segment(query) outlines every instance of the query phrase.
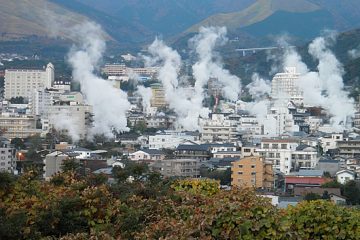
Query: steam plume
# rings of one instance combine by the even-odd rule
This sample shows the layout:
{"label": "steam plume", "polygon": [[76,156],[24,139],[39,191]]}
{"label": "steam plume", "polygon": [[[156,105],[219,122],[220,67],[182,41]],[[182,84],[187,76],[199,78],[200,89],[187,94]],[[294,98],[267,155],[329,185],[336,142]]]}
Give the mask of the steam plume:
{"label": "steam plume", "polygon": [[101,28],[97,24],[88,22],[83,24],[75,26],[72,32],[74,36],[78,41],[78,45],[73,47],[69,54],[68,62],[72,65],[73,71],[73,78],[81,84],[81,90],[88,103],[93,106],[94,119],[93,128],[90,134],[103,134],[108,137],[112,137],[113,130],[120,131],[125,131],[129,130],[126,126],[127,122],[125,113],[129,109],[130,105],[127,99],[127,95],[119,89],[113,88],[110,83],[100,78],[94,74],[95,67],[98,66],[100,60],[105,49],[105,42],[101,34]]}

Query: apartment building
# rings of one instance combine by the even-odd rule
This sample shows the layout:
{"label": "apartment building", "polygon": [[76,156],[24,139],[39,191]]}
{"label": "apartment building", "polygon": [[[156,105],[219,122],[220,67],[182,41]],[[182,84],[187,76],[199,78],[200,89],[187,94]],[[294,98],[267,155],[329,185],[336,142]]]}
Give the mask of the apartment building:
{"label": "apartment building", "polygon": [[158,172],[164,176],[169,177],[181,177],[198,178],[200,175],[200,161],[195,159],[167,159],[163,160],[160,160],[156,161],[149,166],[152,171],[154,171]]}
{"label": "apartment building", "polygon": [[198,140],[199,138],[199,134],[194,132],[184,132],[166,131],[162,131],[164,132],[159,132],[155,135],[151,136],[149,136],[149,148],[152,149],[174,149],[180,145],[186,142],[191,141],[193,142]]}
{"label": "apartment building", "polygon": [[355,139],[357,140],[349,140],[337,141],[337,146],[339,150],[339,156],[346,157],[360,157],[360,140],[359,140]]}
{"label": "apartment building", "polygon": [[157,83],[153,83],[155,84],[151,84],[151,86],[152,96],[150,101],[151,107],[157,107],[159,108],[168,106],[165,98],[165,91],[162,85],[163,84]]}
{"label": "apartment building", "polygon": [[200,123],[201,129],[200,131],[201,135],[201,140],[204,142],[218,142],[216,141],[225,142],[235,142],[238,140],[237,123],[236,121],[227,119],[225,115],[223,114],[212,114],[211,118],[209,119],[201,119]]}
{"label": "apartment building", "polygon": [[27,99],[30,99],[33,93],[34,89],[42,90],[41,89],[51,88],[53,84],[54,80],[54,66],[50,62],[47,66],[42,69],[6,69],[5,72],[4,97],[8,100],[12,98],[19,97],[23,97]]}
{"label": "apartment building", "polygon": [[102,72],[108,76],[115,76],[130,75],[137,74],[135,75],[145,76],[149,76],[154,77],[158,74],[159,68],[160,67],[146,67],[140,68],[142,67],[134,68],[128,67],[124,64],[107,64],[103,67]]}
{"label": "apartment building", "polygon": [[274,176],[272,162],[266,161],[264,157],[256,156],[249,156],[251,157],[246,157],[232,163],[231,172],[231,186],[237,186],[244,187],[242,186],[250,187],[254,187],[258,189],[272,189],[274,185]]}
{"label": "apartment building", "polygon": [[296,149],[299,145],[298,141],[294,139],[262,139],[260,148],[256,150],[257,152],[267,160],[271,161],[275,169],[279,170],[283,173],[287,174],[290,173],[292,166],[292,152],[296,151]]}
{"label": "apartment building", "polygon": [[37,129],[36,126],[37,120],[34,116],[26,115],[22,115],[14,113],[9,113],[5,112],[0,115],[0,127],[2,134],[2,136],[9,139],[16,138],[26,138],[33,135],[41,133],[41,129]]}
{"label": "apartment building", "polygon": [[298,73],[297,72],[295,67],[286,67],[282,73],[278,73],[274,76],[272,81],[271,84],[271,96],[273,99],[286,98],[300,105],[303,101],[303,92],[299,89],[298,84],[300,74]]}
{"label": "apartment building", "polygon": [[0,141],[0,172],[7,172],[12,173],[15,167],[15,149],[11,144],[10,146],[10,141],[4,138],[1,138]]}

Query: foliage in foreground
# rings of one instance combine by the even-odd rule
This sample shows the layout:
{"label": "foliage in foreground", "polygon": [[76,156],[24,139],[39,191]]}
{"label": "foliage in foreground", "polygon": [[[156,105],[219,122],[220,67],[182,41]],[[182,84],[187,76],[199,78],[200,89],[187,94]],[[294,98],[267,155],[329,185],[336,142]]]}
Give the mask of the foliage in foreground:
{"label": "foliage in foreground", "polygon": [[230,191],[223,191],[219,189],[217,181],[209,180],[180,180],[169,182],[154,175],[149,176],[147,181],[139,179],[131,183],[124,181],[119,181],[113,186],[109,186],[100,181],[94,181],[94,176],[79,179],[72,171],[56,176],[51,182],[43,182],[36,178],[34,173],[30,172],[16,180],[9,178],[1,185],[0,194],[0,239],[61,239],[65,240],[76,239],[357,239],[360,234],[360,210],[337,206],[328,201],[320,200],[304,202],[295,207],[290,207],[284,210],[278,209],[270,204],[269,200],[258,196],[250,189],[237,189]]}

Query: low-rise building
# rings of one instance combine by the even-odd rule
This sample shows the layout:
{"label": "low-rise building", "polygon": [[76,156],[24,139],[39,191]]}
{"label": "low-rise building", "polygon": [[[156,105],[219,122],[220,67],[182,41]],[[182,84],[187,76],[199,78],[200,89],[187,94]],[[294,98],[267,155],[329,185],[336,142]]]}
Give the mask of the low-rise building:
{"label": "low-rise building", "polygon": [[264,157],[256,156],[251,156],[239,160],[232,163],[231,172],[232,170],[231,176],[232,180],[231,185],[234,186],[252,186],[256,188],[267,189],[272,189],[274,185],[274,178],[273,167],[271,162],[266,161]]}
{"label": "low-rise building", "polygon": [[227,119],[225,115],[223,114],[212,114],[211,118],[209,119],[204,119],[200,122],[201,130],[200,129],[201,135],[201,140],[204,142],[237,142],[238,140],[237,123],[236,121]]}
{"label": "low-rise building", "polygon": [[149,166],[152,171],[154,171],[158,172],[164,176],[167,177],[181,177],[198,178],[200,175],[200,161],[195,159],[168,159],[164,160],[158,160],[153,163]]}
{"label": "low-rise building", "polygon": [[165,154],[158,150],[154,149],[142,149],[130,154],[129,157],[130,160],[135,161],[148,162],[152,162],[157,160],[161,160],[165,159]]}
{"label": "low-rise building", "polygon": [[344,170],[339,171],[335,174],[336,176],[336,178],[339,183],[343,184],[347,183],[347,182],[355,179],[356,175],[354,172],[346,169]]}

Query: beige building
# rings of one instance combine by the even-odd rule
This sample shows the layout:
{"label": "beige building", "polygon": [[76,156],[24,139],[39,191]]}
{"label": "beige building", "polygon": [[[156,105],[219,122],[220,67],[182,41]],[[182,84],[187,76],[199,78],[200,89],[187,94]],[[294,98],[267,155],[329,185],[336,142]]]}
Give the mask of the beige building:
{"label": "beige building", "polygon": [[44,69],[9,69],[5,70],[5,84],[4,95],[5,99],[10,99],[16,97],[23,97],[27,99],[30,99],[35,89],[39,90],[52,87],[54,80],[54,68],[53,64],[49,63]]}
{"label": "beige building", "polygon": [[236,142],[237,140],[237,122],[233,120],[226,119],[226,117],[222,114],[212,114],[211,118],[209,119],[202,119],[200,123],[201,128],[200,133],[201,131],[201,140],[204,142],[215,142],[219,141],[226,142]]}
{"label": "beige building", "polygon": [[150,170],[158,172],[164,176],[169,177],[185,177],[196,178],[200,176],[200,161],[195,159],[167,159],[163,160],[158,160],[154,162],[154,163],[150,165]]}
{"label": "beige building", "polygon": [[165,91],[163,87],[160,83],[153,83],[155,84],[151,84],[152,97],[151,98],[150,103],[152,107],[166,107],[167,105],[167,103],[165,97]]}
{"label": "beige building", "polygon": [[245,186],[250,187],[252,186],[256,188],[267,189],[272,189],[274,182],[274,177],[272,163],[265,161],[264,157],[256,156],[251,156],[239,160],[232,163],[231,172],[232,170],[231,177],[232,180],[231,185],[234,186]]}
{"label": "beige building", "polygon": [[124,64],[106,64],[103,68],[102,70],[104,74],[106,74],[108,76],[116,76],[129,75],[129,76],[134,74],[137,75],[143,75],[155,77],[157,74],[159,70],[159,68],[157,67],[150,67],[138,68],[134,68],[126,67],[126,65]]}
{"label": "beige building", "polygon": [[36,129],[36,118],[33,116],[24,116],[6,113],[3,113],[0,117],[0,128],[3,133],[3,137],[11,139],[14,138],[26,138],[33,135],[41,133],[41,129]]}

